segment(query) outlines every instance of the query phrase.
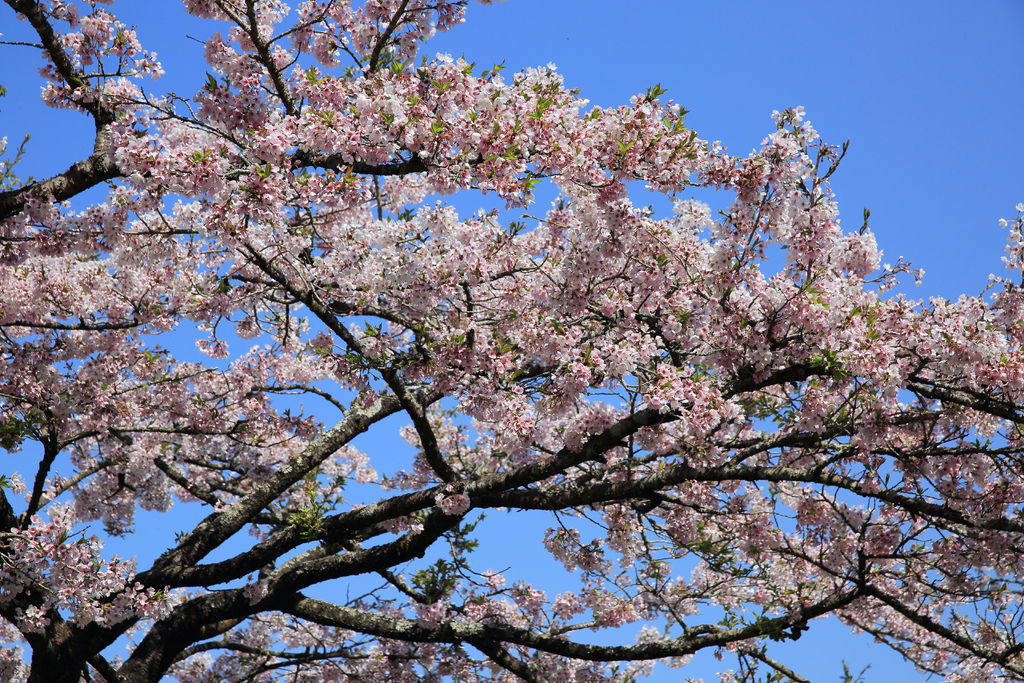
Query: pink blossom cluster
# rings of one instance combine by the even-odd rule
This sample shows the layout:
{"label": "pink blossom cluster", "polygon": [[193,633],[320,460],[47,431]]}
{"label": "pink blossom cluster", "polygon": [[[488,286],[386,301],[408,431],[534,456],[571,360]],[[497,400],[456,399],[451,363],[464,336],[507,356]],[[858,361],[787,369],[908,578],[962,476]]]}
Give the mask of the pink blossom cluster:
{"label": "pink blossom cluster", "polygon": [[27,633],[42,633],[50,622],[50,610],[60,610],[68,614],[74,623],[110,625],[132,618],[159,619],[167,614],[177,600],[170,592],[156,590],[133,582],[134,563],[114,557],[108,560],[101,558],[102,545],[96,537],[86,537],[74,532],[74,516],[70,507],[53,505],[48,512],[49,522],[38,518],[26,529],[9,531],[4,534],[4,550],[0,558],[0,602],[9,603],[22,592],[31,590],[44,596],[42,602],[17,612],[17,627]]}

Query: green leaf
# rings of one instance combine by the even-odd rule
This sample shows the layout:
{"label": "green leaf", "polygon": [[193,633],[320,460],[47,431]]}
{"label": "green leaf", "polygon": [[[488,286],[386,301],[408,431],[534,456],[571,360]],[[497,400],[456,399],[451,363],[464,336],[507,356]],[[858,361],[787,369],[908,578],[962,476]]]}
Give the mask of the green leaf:
{"label": "green leaf", "polygon": [[550,98],[540,98],[536,104],[535,110],[533,113],[527,114],[527,117],[536,120],[540,120],[546,110],[554,104],[554,100]]}
{"label": "green leaf", "polygon": [[646,101],[651,102],[655,100],[659,96],[667,92],[667,89],[663,88],[659,82],[653,86],[648,88],[646,92],[645,97]]}
{"label": "green leaf", "polygon": [[497,64],[490,69],[483,71],[480,78],[486,79],[495,76],[505,69],[504,61],[500,62],[502,63]]}

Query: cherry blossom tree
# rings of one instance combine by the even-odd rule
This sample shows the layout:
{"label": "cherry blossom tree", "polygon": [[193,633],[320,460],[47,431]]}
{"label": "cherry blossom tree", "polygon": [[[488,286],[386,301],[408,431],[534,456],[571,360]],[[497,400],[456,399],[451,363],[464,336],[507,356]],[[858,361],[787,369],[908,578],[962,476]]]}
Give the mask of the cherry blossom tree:
{"label": "cherry blossom tree", "polygon": [[[45,180],[20,180],[15,150],[6,155],[0,189],[0,445],[34,467],[0,479],[0,679],[62,681],[632,680],[660,661],[679,667],[705,648],[721,654],[745,681],[758,669],[781,680],[803,681],[798,665],[768,653],[773,641],[796,639],[826,614],[891,646],[920,669],[956,681],[1024,680],[1024,433],[1024,290],[1019,279],[994,278],[985,295],[921,302],[890,292],[910,267],[883,265],[870,230],[843,231],[828,181],[846,149],[822,142],[799,109],[786,110],[756,153],[734,157],[686,127],[683,110],[654,86],[618,108],[590,107],[548,67],[507,74],[452,57],[420,55],[421,41],[462,21],[466,3],[452,0],[183,0],[187,12],[210,20],[207,85],[190,97],[151,94],[145,81],[163,68],[100,0],[4,0],[13,16],[31,25],[43,56],[44,102],[88,116],[96,126],[92,153]],[[562,564],[572,588],[554,595],[523,580],[518,561],[486,567],[474,549],[490,518],[546,518],[536,546]],[[177,506],[202,507],[202,518],[145,568],[104,550],[104,539],[148,532],[134,523],[137,509],[166,512]],[[357,437],[393,429],[396,417],[414,455],[407,462],[390,448],[361,448]],[[1009,271],[1024,272],[1024,241],[1021,217],[1007,221]],[[631,191],[642,187],[672,200],[667,215],[631,203]],[[718,189],[728,207],[715,214],[690,188]],[[488,196],[507,209],[460,212],[454,204]],[[191,356],[170,341],[190,335],[204,356]],[[534,191],[558,189],[551,206],[537,207]]]}

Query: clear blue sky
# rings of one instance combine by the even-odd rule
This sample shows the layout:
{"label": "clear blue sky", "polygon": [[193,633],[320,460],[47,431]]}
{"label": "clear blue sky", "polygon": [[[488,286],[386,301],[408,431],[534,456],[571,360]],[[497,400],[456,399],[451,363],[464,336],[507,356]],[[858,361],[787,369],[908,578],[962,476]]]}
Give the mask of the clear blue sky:
{"label": "clear blue sky", "polygon": [[[704,139],[721,140],[733,153],[746,154],[771,130],[770,111],[803,104],[814,126],[831,142],[851,141],[850,152],[833,182],[848,229],[858,228],[864,206],[872,211],[871,225],[889,261],[902,254],[927,272],[923,286],[906,290],[913,296],[955,296],[982,291],[989,273],[1000,271],[1004,234],[996,219],[1013,215],[1015,203],[1024,201],[1024,79],[1020,43],[1024,30],[1024,4],[1018,0],[978,0],[969,3],[867,0],[852,2],[734,0],[511,0],[490,6],[470,5],[468,23],[429,43],[426,52],[447,51],[487,66],[504,60],[509,70],[553,62],[568,82],[596,105],[616,105],[659,81],[690,112],[688,122]],[[60,170],[89,150],[91,127],[85,117],[42,109],[37,103],[36,55],[27,48],[0,47],[0,81],[10,92],[0,103],[0,133],[15,143],[25,131],[33,133],[26,172],[44,176]],[[185,17],[177,1],[119,0],[112,8],[137,25],[143,44],[159,52],[169,75],[145,86],[158,94],[170,89],[187,96],[205,81],[200,45],[186,36],[207,37],[211,24]],[[871,646],[868,639],[843,637],[841,628],[829,625],[776,653],[812,680],[838,680],[841,656],[857,667],[872,664],[867,681],[920,680],[887,650]],[[679,680],[682,675],[709,675],[717,663],[703,657],[691,671],[660,670],[657,680]],[[7,8],[0,9],[0,31],[10,40],[26,35]]]}

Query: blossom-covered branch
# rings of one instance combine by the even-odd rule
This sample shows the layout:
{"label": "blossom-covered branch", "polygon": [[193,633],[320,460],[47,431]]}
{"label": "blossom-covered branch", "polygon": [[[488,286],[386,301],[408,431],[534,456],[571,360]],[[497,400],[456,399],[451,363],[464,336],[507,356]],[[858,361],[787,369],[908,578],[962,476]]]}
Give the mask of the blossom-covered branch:
{"label": "blossom-covered branch", "polygon": [[[776,644],[798,638],[825,615],[874,635],[922,670],[956,681],[1024,679],[1024,592],[1023,289],[997,277],[985,296],[923,302],[889,294],[910,266],[885,264],[869,229],[844,233],[829,182],[847,148],[822,142],[799,108],[778,112],[760,148],[742,158],[700,138],[658,86],[615,108],[591,107],[550,67],[510,74],[447,56],[420,58],[420,43],[463,20],[467,3],[449,0],[184,0],[187,12],[214,21],[204,51],[211,73],[192,97],[143,92],[139,79],[160,74],[159,63],[98,0],[6,0],[44,46],[44,102],[91,116],[98,130],[93,155],[48,180],[23,185],[6,162],[0,199],[0,446],[29,465],[0,478],[0,679],[19,681],[159,681],[315,679],[633,680],[659,661],[682,667],[701,649],[736,657],[743,672],[805,679]],[[558,590],[528,581],[519,557],[486,554],[513,532],[563,567]],[[163,544],[154,560],[114,557],[105,540],[150,533]],[[1008,267],[1024,271],[1024,230],[1019,216],[1009,221]],[[629,189],[637,181],[670,201],[669,212],[633,205]],[[717,213],[687,194],[692,186],[720,192],[727,207]],[[508,209],[462,213],[455,207],[486,193]],[[190,528],[171,533],[181,505],[201,512]],[[108,180],[105,199],[89,205],[82,192]],[[533,200],[542,185],[558,194],[546,210]],[[153,529],[139,510],[165,512],[168,523]]]}

